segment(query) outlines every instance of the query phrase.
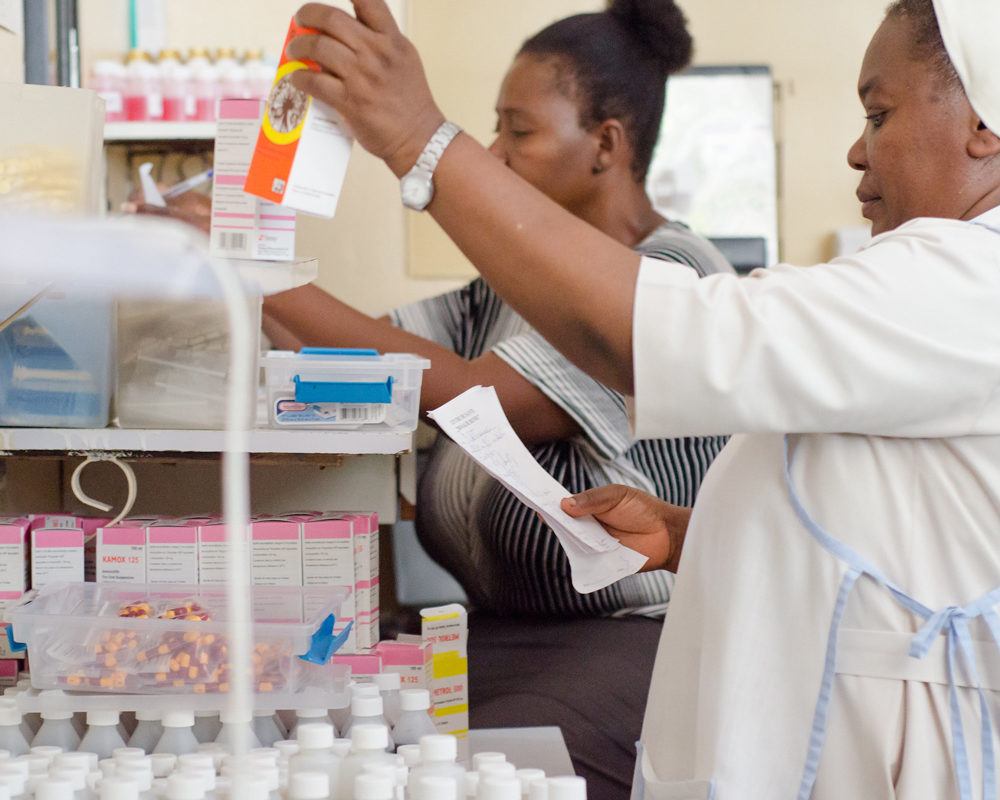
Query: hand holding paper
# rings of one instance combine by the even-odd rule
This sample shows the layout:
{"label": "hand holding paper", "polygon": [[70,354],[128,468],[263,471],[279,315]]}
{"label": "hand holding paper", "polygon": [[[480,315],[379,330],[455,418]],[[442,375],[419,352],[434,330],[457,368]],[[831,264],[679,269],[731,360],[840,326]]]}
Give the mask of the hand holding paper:
{"label": "hand holding paper", "polygon": [[540,466],[511,427],[493,387],[475,387],[428,414],[442,430],[525,504],[539,512],[554,531],[569,558],[574,588],[583,594],[596,591],[636,572],[646,563],[646,557],[622,545],[605,531],[591,516],[574,520],[561,509],[560,502],[569,492]]}

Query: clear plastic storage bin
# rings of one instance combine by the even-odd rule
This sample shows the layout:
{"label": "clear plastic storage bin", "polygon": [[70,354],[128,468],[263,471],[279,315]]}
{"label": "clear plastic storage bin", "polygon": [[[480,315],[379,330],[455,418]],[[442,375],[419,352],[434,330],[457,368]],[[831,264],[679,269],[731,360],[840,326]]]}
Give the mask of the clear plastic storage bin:
{"label": "clear plastic storage bin", "polygon": [[0,283],[0,426],[27,427],[103,428],[108,425],[113,365],[113,305],[110,301],[57,294],[47,295],[21,313],[41,288]]}
{"label": "clear plastic storage bin", "polygon": [[270,426],[277,428],[364,429],[408,432],[415,430],[418,421],[423,371],[430,367],[430,360],[408,354],[379,354],[373,350],[350,350],[309,348],[297,353],[278,351],[269,353],[264,359]]}
{"label": "clear plastic storage bin", "polygon": [[[118,377],[116,397],[117,420],[120,427],[132,429],[196,429],[219,430],[224,428],[230,353],[228,322],[224,303],[217,301],[142,302],[120,303],[118,324],[119,338]],[[259,334],[261,318],[260,297],[247,299],[254,333],[253,352],[259,356]],[[254,384],[246,387],[247,392],[255,393],[257,375],[254,369]]]}
{"label": "clear plastic storage bin", "polygon": [[[117,693],[225,694],[229,689],[226,587],[64,583],[45,586],[34,599],[7,612],[14,640],[27,645],[33,687],[40,689],[61,689]],[[297,692],[311,682],[317,666],[298,658],[308,653],[323,653],[333,645],[329,615],[336,617],[350,590],[345,587],[254,587],[249,615],[253,626],[253,687],[258,694]]]}

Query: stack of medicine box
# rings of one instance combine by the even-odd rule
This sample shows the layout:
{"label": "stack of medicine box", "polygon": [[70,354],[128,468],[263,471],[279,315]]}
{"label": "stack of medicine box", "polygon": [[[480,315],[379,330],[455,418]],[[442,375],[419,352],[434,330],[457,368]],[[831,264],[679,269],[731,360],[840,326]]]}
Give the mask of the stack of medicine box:
{"label": "stack of medicine box", "polygon": [[[369,652],[379,641],[379,556],[378,515],[370,512],[306,512],[253,518],[250,527],[250,572],[256,585],[301,586],[349,586],[353,589],[335,629],[337,634],[352,622],[351,633],[341,653]],[[96,581],[101,582],[163,584],[167,583],[224,584],[228,577],[225,524],[218,517],[194,517],[178,519],[136,517],[97,530]]]}

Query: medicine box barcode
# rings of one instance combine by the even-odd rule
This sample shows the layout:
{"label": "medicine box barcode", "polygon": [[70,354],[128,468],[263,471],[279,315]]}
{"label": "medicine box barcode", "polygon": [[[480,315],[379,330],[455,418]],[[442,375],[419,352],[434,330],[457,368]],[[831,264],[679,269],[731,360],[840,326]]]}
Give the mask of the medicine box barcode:
{"label": "medicine box barcode", "polygon": [[423,370],[430,368],[430,360],[407,354],[379,354],[373,350],[358,350],[307,348],[298,353],[274,351],[264,358],[269,410],[269,425],[275,428],[356,429],[408,432],[415,430],[418,420]]}

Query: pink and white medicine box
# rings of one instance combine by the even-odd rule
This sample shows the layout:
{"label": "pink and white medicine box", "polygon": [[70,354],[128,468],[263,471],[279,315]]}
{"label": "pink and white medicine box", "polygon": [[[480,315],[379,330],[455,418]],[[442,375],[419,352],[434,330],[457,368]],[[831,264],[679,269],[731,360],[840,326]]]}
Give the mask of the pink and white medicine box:
{"label": "pink and white medicine box", "polygon": [[220,520],[204,521],[198,526],[197,534],[199,565],[199,582],[204,585],[217,585],[226,583],[228,573],[227,566],[226,525]]}
{"label": "pink and white medicine box", "polygon": [[103,583],[134,583],[143,584],[147,582],[146,567],[146,548],[147,526],[156,522],[156,518],[127,518],[115,526],[99,528],[97,532],[96,557],[96,581]]}
{"label": "pink and white medicine box", "polygon": [[94,578],[94,543],[96,530],[110,520],[103,518],[91,518],[68,515],[32,515],[31,520],[31,586],[36,589],[52,583],[63,582],[80,582]]}
{"label": "pink and white medicine box", "polygon": [[9,604],[20,599],[29,586],[29,536],[30,522],[27,517],[0,518],[0,615]]}
{"label": "pink and white medicine box", "polygon": [[426,646],[419,642],[415,643],[395,641],[384,641],[377,644],[374,651],[382,658],[382,671],[386,673],[396,673],[400,675],[401,688],[406,689],[428,688],[425,670],[425,662],[429,660],[430,646]]}
{"label": "pink and white medicine box", "polygon": [[301,524],[298,520],[274,518],[255,519],[251,524],[251,562],[252,580],[255,585],[303,586],[303,568],[301,530]]}
{"label": "pink and white medicine box", "polygon": [[351,520],[340,515],[320,515],[301,520],[302,542],[302,574],[303,586],[345,586],[351,588],[351,594],[341,604],[341,615],[336,622],[334,632],[340,634],[349,623],[354,623],[348,639],[340,649],[341,653],[355,653],[358,647],[354,552],[354,525]]}
{"label": "pink and white medicine box", "polygon": [[183,520],[160,520],[146,527],[146,581],[149,585],[170,584],[197,584],[199,575],[198,540],[198,526],[196,522]]}
{"label": "pink and white medicine box", "polygon": [[335,655],[331,660],[332,664],[347,666],[351,669],[351,675],[354,679],[360,676],[370,676],[378,674],[382,671],[382,662],[381,657],[377,654],[356,654],[354,655]]}
{"label": "pink and white medicine box", "polygon": [[340,512],[354,523],[354,549],[357,628],[357,646],[360,651],[372,648],[378,643],[380,636],[380,615],[379,540],[379,526],[377,512]]}

